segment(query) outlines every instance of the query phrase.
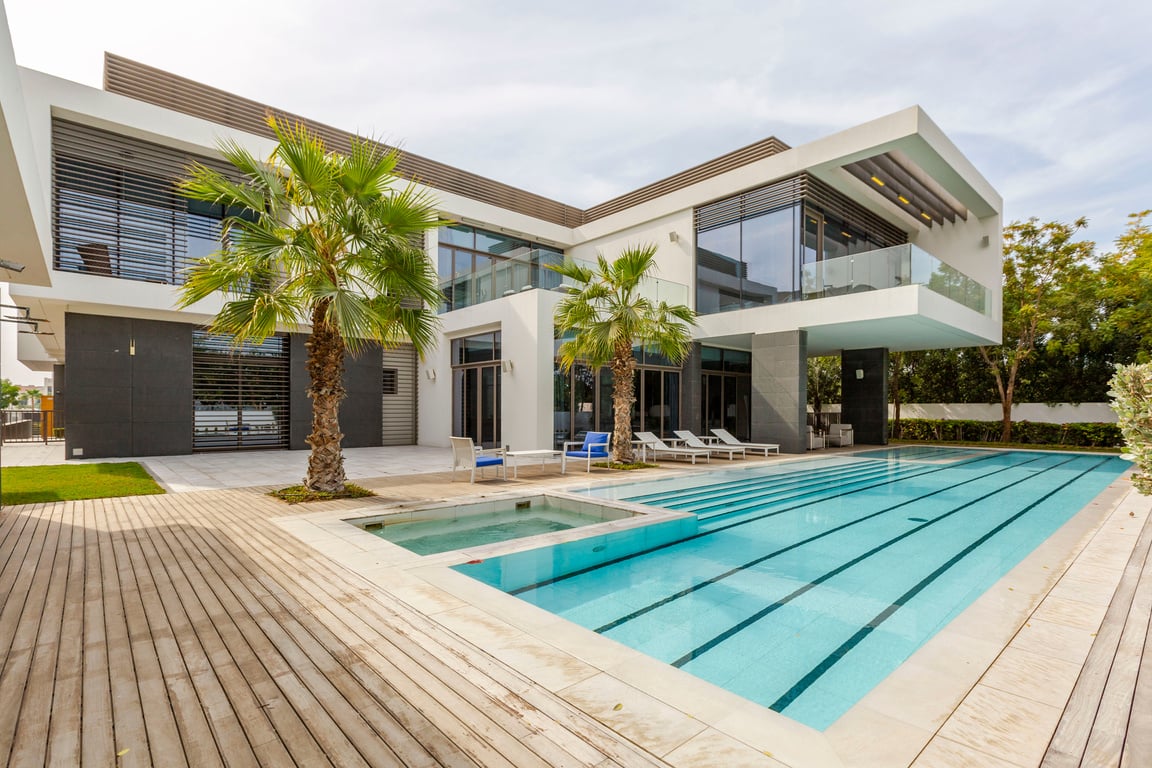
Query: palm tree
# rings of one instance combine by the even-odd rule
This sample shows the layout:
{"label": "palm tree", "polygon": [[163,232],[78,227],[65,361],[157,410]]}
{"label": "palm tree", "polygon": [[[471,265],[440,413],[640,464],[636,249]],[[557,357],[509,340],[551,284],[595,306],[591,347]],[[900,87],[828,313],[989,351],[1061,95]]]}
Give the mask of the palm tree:
{"label": "palm tree", "polygon": [[354,354],[371,341],[387,347],[410,341],[421,356],[436,343],[437,319],[429,308],[439,303],[437,277],[430,260],[413,239],[444,223],[436,214],[433,199],[409,182],[397,189],[397,151],[366,140],[354,139],[349,155],[327,151],[322,140],[303,127],[268,118],[278,143],[267,161],[263,163],[234,141],[222,141],[219,151],[244,177],[240,183],[197,163],[178,187],[185,197],[224,206],[229,215],[222,222],[222,250],[188,268],[179,304],[184,308],[219,291],[227,298],[209,329],[242,340],[267,338],[281,327],[311,326],[307,362],[312,410],[311,452],[304,484],[311,491],[342,493],[345,481],[338,410],[345,395],[343,376],[345,352]]}
{"label": "palm tree", "polygon": [[567,373],[578,360],[594,368],[608,365],[614,376],[613,397],[614,425],[611,456],[613,462],[627,462],[632,460],[631,413],[635,402],[634,377],[636,363],[632,349],[638,344],[656,351],[678,364],[687,357],[691,343],[690,326],[695,325],[695,313],[687,306],[656,303],[641,295],[640,285],[655,267],[656,244],[627,247],[612,264],[600,253],[595,270],[573,261],[550,268],[576,283],[556,308],[554,317],[557,333],[575,332],[574,337],[559,346],[560,368]]}

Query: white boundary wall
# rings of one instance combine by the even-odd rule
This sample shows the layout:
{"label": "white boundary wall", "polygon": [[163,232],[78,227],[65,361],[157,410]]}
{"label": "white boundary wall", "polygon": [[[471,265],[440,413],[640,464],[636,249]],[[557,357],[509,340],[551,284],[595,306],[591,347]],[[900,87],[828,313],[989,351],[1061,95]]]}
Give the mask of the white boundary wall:
{"label": "white boundary wall", "polygon": [[[1118,419],[1107,403],[1084,403],[1078,404],[1062,403],[1051,405],[1040,403],[1022,403],[1013,405],[1012,415],[1013,421],[1026,421],[1044,423],[1082,423],[1086,422],[1115,423]],[[955,403],[951,404],[901,404],[901,418],[945,419],[953,420],[1001,421],[1002,416],[1001,404],[997,403],[988,404],[974,403]],[[889,409],[890,419],[894,414],[891,404]]]}

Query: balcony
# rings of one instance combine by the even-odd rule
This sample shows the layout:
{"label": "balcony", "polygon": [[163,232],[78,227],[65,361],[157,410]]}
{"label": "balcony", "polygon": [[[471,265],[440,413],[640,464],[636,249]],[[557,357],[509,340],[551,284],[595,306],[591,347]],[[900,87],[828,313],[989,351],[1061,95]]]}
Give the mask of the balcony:
{"label": "balcony", "polygon": [[[547,268],[565,262],[563,255],[551,251],[531,250],[499,261],[484,269],[440,281],[440,289],[444,299],[440,307],[440,313],[459,309],[536,288],[553,290],[572,285],[572,281]],[[647,278],[640,284],[639,293],[653,302],[663,301],[669,304],[688,304],[689,291],[686,285],[658,278]],[[594,270],[597,264],[586,261],[578,261],[581,265]]]}
{"label": "balcony", "polygon": [[802,298],[806,300],[913,285],[921,285],[982,315],[990,316],[990,291],[982,284],[912,244],[905,244],[807,264],[802,267]]}
{"label": "balcony", "polygon": [[563,263],[563,256],[558,253],[533,249],[498,261],[483,269],[441,280],[440,289],[444,298],[440,307],[441,313],[471,306],[536,288],[551,289],[559,287],[562,283],[561,276],[546,267]]}

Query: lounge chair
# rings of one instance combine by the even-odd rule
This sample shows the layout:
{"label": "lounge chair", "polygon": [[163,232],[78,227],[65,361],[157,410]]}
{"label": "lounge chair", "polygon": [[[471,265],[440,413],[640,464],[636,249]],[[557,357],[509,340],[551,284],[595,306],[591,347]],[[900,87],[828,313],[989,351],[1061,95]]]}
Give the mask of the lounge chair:
{"label": "lounge chair", "polygon": [[711,451],[707,449],[670,447],[652,432],[635,432],[636,438],[645,446],[646,450],[651,451],[653,458],[658,459],[661,453],[677,458],[689,458],[694,465],[698,457],[710,462]]}
{"label": "lounge chair", "polygon": [[744,447],[740,447],[716,444],[707,444],[698,436],[688,430],[673,430],[673,433],[679,438],[690,448],[704,449],[709,450],[712,455],[727,455],[728,460],[733,460],[736,454],[742,458],[746,458],[746,453]]}
{"label": "lounge chair", "polygon": [[747,451],[762,451],[763,455],[767,456],[770,450],[777,454],[780,452],[780,444],[743,442],[724,429],[718,428],[714,428],[710,430],[724,445],[743,448]]}
{"label": "lounge chair", "polygon": [[838,424],[829,425],[827,434],[825,438],[828,445],[833,445],[841,447],[854,446],[854,432],[851,424]]}
{"label": "lounge chair", "polygon": [[570,458],[586,461],[586,472],[590,472],[592,461],[599,461],[608,462],[609,458],[608,450],[611,438],[611,432],[587,432],[583,441],[564,441],[561,462],[563,474],[566,470],[566,463]]}
{"label": "lounge chair", "polygon": [[825,441],[824,437],[816,434],[812,426],[807,426],[807,436],[808,450],[822,449],[825,448]]}
{"label": "lounge chair", "polygon": [[503,448],[484,449],[476,447],[470,437],[454,437],[450,437],[453,461],[452,470],[452,481],[454,482],[456,469],[459,467],[470,471],[470,482],[474,483],[476,479],[476,469],[480,468],[483,480],[483,468],[490,466],[499,466],[501,470],[503,479],[506,480],[506,467]]}

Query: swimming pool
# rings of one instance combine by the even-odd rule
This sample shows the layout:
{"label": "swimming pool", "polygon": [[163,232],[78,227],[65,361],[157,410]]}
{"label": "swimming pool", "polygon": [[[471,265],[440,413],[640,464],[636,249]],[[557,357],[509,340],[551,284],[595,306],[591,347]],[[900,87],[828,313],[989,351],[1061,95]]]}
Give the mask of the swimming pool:
{"label": "swimming pool", "polygon": [[672,481],[649,481],[590,491],[594,495],[695,513],[698,531],[682,540],[574,570],[556,570],[555,562],[580,562],[573,552],[589,545],[578,541],[455,567],[516,596],[821,730],[825,728],[1108,485],[1129,463],[1111,456],[917,447],[912,450],[892,449],[686,476]]}

